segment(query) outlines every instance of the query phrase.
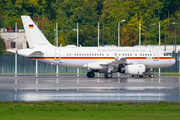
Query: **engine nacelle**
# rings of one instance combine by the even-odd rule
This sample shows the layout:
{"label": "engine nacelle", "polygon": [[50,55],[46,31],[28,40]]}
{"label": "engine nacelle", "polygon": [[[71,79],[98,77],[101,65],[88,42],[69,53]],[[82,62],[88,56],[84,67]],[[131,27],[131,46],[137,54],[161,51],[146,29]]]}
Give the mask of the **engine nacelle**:
{"label": "engine nacelle", "polygon": [[143,75],[143,73],[144,73],[146,69],[145,70],[145,65],[141,64],[137,64],[135,65],[127,65],[123,67],[119,67],[118,71],[121,73],[129,74],[134,75]]}

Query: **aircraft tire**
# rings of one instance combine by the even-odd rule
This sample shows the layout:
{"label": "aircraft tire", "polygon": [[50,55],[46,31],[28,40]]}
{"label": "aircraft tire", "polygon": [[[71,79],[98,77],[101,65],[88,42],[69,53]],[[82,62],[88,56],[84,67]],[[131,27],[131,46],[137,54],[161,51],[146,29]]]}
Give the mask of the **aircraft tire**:
{"label": "aircraft tire", "polygon": [[95,74],[94,72],[88,72],[87,75],[88,78],[94,78]]}
{"label": "aircraft tire", "polygon": [[143,77],[143,75],[139,75],[139,77]]}
{"label": "aircraft tire", "polygon": [[154,78],[154,75],[152,74],[148,76],[151,78]]}
{"label": "aircraft tire", "polygon": [[112,78],[112,73],[105,73],[104,76],[106,78]]}

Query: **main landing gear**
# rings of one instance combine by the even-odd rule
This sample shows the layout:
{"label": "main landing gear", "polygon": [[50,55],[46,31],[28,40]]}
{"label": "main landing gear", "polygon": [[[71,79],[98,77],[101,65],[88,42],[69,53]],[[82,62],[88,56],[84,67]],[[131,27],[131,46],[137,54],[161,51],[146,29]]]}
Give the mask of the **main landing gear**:
{"label": "main landing gear", "polygon": [[145,74],[150,78],[154,78],[154,75],[152,71],[154,70],[152,69],[148,68],[150,69],[146,69],[146,73]]}
{"label": "main landing gear", "polygon": [[110,73],[106,72],[104,75],[105,78],[112,78],[112,73]]}
{"label": "main landing gear", "polygon": [[151,74],[147,76],[150,78],[154,78],[154,76],[155,75]]}
{"label": "main landing gear", "polygon": [[94,72],[88,72],[87,75],[88,78],[94,78],[95,74]]}
{"label": "main landing gear", "polygon": [[[93,72],[88,72],[87,75],[88,78],[94,78],[95,77],[95,73]],[[110,73],[106,72],[104,75],[105,78],[112,78],[113,74],[112,76],[112,72]]]}

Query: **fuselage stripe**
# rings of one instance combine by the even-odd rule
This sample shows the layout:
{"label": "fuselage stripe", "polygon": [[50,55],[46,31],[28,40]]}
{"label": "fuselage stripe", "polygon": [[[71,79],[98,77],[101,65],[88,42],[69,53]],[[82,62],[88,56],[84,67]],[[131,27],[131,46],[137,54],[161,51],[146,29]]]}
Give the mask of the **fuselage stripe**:
{"label": "fuselage stripe", "polygon": [[[69,59],[115,59],[117,58],[111,57],[59,57],[61,58],[57,57],[28,57],[31,59],[64,59],[62,60]],[[148,58],[146,57],[126,57],[127,60],[145,60]],[[175,59],[172,57],[158,57],[160,58],[157,57],[153,58],[155,57],[151,57],[151,59],[157,59],[155,60],[159,59],[163,60],[164,58],[164,60],[171,59]]]}

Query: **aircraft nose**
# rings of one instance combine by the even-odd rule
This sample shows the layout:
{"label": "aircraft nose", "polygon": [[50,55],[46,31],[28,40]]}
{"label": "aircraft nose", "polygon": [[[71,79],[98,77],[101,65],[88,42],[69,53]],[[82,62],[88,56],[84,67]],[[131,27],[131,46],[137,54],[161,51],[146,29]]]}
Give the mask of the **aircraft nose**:
{"label": "aircraft nose", "polygon": [[172,63],[175,64],[176,60],[174,59],[173,58]]}
{"label": "aircraft nose", "polygon": [[170,61],[172,66],[173,65],[174,65],[176,61],[174,58]]}

